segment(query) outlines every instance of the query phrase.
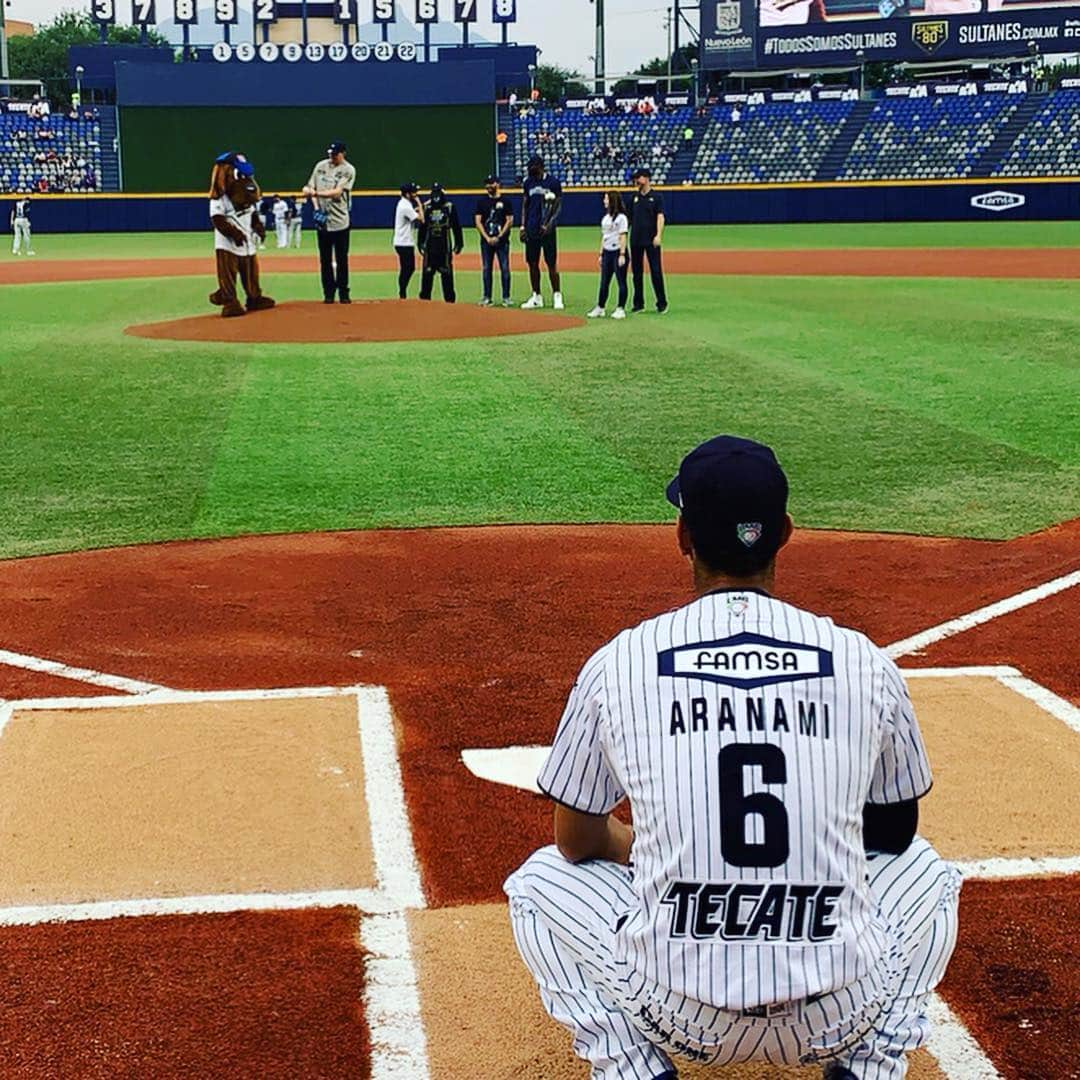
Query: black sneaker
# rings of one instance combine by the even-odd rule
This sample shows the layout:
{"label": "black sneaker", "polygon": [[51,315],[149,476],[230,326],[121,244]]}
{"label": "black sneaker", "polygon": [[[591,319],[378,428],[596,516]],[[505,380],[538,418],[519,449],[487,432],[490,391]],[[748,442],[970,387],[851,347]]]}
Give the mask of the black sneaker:
{"label": "black sneaker", "polygon": [[324,304],[333,304],[335,301],[333,296],[325,296],[324,299]]}
{"label": "black sneaker", "polygon": [[662,304],[658,304],[656,310],[658,314],[663,314],[667,312],[668,308],[668,304],[666,302]]}
{"label": "black sneaker", "polygon": [[342,293],[340,297],[340,304],[351,304],[351,298],[349,293]]}
{"label": "black sneaker", "polygon": [[645,309],[643,304],[642,306],[635,306],[631,308],[631,314],[643,313]]}

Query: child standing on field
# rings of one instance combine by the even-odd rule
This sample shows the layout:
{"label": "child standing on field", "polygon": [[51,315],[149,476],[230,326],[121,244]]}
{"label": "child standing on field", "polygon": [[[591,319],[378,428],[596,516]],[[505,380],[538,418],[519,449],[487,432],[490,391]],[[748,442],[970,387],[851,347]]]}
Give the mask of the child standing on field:
{"label": "child standing on field", "polygon": [[612,315],[615,320],[626,318],[625,307],[628,295],[627,278],[627,241],[629,229],[628,219],[623,206],[621,195],[612,189],[603,196],[605,211],[601,224],[602,242],[600,258],[601,275],[597,306],[587,313],[588,318],[603,318],[606,314],[606,308],[612,277],[616,279],[618,290],[617,305]]}

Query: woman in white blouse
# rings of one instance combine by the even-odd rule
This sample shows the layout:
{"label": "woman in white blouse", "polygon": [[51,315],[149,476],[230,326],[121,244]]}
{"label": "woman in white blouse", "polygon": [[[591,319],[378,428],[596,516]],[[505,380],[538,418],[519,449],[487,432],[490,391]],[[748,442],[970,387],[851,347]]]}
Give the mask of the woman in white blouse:
{"label": "woman in white blouse", "polygon": [[623,207],[621,195],[612,189],[603,195],[605,211],[601,224],[602,242],[600,258],[601,277],[597,304],[586,316],[590,318],[600,318],[606,316],[606,309],[612,278],[616,279],[618,290],[617,305],[612,315],[613,319],[626,319],[625,307],[628,295],[627,276],[628,257],[627,252],[627,243],[629,228],[628,219]]}

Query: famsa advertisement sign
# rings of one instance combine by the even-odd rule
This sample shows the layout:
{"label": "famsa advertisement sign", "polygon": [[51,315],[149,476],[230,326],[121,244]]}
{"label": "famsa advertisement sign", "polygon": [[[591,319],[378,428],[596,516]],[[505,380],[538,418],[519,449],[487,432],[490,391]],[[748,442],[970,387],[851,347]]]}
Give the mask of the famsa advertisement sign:
{"label": "famsa advertisement sign", "polygon": [[754,0],[701,0],[701,65],[704,70],[730,70],[742,67],[756,67],[756,40],[757,12]]}

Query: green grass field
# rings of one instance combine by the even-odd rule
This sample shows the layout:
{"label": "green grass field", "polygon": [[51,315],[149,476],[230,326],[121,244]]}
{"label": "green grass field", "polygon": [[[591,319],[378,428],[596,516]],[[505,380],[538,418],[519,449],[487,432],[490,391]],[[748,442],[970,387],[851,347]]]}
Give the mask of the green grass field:
{"label": "green grass field", "polygon": [[[706,436],[726,430],[770,441],[791,474],[795,519],[806,526],[990,537],[1014,536],[1080,514],[1080,360],[1080,282],[672,276],[672,312],[531,337],[381,345],[241,346],[143,340],[122,335],[124,326],[206,312],[209,277],[0,287],[0,422],[3,430],[0,555],[8,556],[174,538],[320,529],[492,522],[670,521],[662,489],[683,452]],[[984,227],[913,226],[672,228],[672,247],[1049,246],[1080,241],[1080,225],[1001,223]],[[205,234],[159,236],[39,236],[39,258],[207,255]],[[314,276],[274,274],[270,251],[263,272],[277,299],[317,297]],[[594,301],[593,275],[566,274],[564,288],[571,307],[584,312]],[[364,274],[354,282],[357,296],[393,296],[392,275]],[[389,250],[387,234],[358,234],[353,250]],[[592,230],[566,230],[564,247],[593,246]],[[462,299],[478,296],[478,275],[460,274]]]}

